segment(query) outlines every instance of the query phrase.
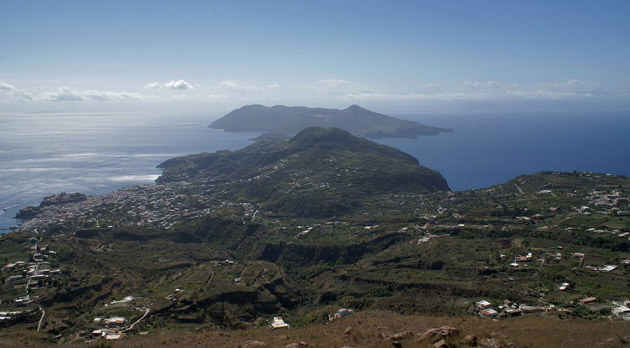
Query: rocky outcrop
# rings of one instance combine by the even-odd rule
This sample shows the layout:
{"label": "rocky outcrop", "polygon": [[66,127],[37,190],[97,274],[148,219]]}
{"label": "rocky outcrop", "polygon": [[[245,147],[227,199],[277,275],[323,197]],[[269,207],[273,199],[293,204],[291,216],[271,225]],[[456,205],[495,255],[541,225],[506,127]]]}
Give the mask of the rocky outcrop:
{"label": "rocky outcrop", "polygon": [[425,331],[419,338],[419,342],[421,343],[423,342],[436,343],[441,340],[451,339],[460,335],[459,329],[449,326],[443,326],[438,328],[431,328]]}

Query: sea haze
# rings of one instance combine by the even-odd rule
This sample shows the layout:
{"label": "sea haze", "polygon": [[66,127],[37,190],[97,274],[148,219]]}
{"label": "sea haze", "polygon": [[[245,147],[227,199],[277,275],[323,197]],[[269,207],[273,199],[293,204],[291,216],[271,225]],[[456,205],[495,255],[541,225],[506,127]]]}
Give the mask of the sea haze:
{"label": "sea haze", "polygon": [[19,209],[31,205],[38,205],[44,197],[61,192],[81,192],[89,195],[107,193],[122,187],[137,184],[152,184],[161,172],[156,166],[166,159],[185,154],[216,151],[222,149],[239,149],[251,143],[250,139],[261,133],[229,133],[208,128],[209,116],[207,115],[83,114],[22,114],[0,115],[0,210],[0,228],[0,234],[8,232],[10,227],[20,222],[13,218]]}
{"label": "sea haze", "polygon": [[[9,231],[9,227],[19,222],[12,218],[19,209],[29,205],[37,205],[43,197],[61,192],[81,192],[87,194],[102,194],[125,186],[137,184],[151,184],[160,173],[155,167],[165,159],[186,154],[216,151],[222,149],[234,150],[248,145],[258,133],[228,133],[206,127],[213,120],[209,115],[81,114],[0,114],[0,209],[8,208],[0,213],[0,234]],[[545,170],[573,171],[578,170],[630,175],[630,149],[625,138],[630,131],[630,117],[626,114],[591,114],[573,115],[540,113],[512,114],[445,115],[429,116],[399,115],[399,117],[439,127],[452,128],[455,132],[412,139],[378,139],[379,143],[395,147],[416,157],[421,164],[440,171],[454,190],[481,188],[504,182],[518,175]]]}

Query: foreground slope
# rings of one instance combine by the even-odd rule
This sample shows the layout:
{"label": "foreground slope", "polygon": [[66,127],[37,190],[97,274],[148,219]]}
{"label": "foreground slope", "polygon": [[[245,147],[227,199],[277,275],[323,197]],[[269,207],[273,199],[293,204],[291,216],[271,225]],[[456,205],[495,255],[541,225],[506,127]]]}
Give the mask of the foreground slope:
{"label": "foreground slope", "polygon": [[255,131],[289,134],[296,134],[304,128],[313,127],[336,127],[346,130],[355,135],[371,138],[394,137],[413,137],[421,135],[434,135],[452,130],[429,126],[406,120],[402,120],[365,109],[357,105],[353,105],[343,110],[321,108],[291,107],[280,105],[269,107],[261,105],[247,105],[233,111],[212,123],[210,127],[232,132]]}

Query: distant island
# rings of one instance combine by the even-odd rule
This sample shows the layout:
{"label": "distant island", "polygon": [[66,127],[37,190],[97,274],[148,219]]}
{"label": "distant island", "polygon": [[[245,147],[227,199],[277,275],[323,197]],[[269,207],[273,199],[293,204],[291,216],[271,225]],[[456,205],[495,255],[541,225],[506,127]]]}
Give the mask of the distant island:
{"label": "distant island", "polygon": [[263,132],[293,135],[308,127],[334,127],[343,129],[357,136],[375,139],[380,138],[413,138],[417,136],[434,135],[445,132],[453,132],[449,129],[434,127],[411,121],[399,119],[365,109],[357,105],[353,105],[343,110],[322,108],[311,108],[298,106],[292,107],[281,105],[269,107],[261,105],[248,105],[232,111],[219,119],[210,124],[209,128],[222,129],[229,132]]}

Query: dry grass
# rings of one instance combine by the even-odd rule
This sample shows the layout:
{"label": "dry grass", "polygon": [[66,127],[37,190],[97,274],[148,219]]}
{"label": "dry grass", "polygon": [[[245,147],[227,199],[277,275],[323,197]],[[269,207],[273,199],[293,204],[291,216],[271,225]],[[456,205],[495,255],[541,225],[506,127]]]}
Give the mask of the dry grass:
{"label": "dry grass", "polygon": [[[307,342],[310,347],[341,347],[345,345],[353,347],[391,348],[391,344],[383,338],[396,333],[409,330],[417,335],[432,327],[447,325],[458,327],[463,335],[472,334],[484,339],[498,334],[504,335],[507,341],[511,342],[522,348],[545,347],[566,348],[587,347],[624,347],[624,337],[630,336],[630,323],[617,320],[603,320],[591,321],[572,319],[559,319],[553,316],[528,316],[500,321],[494,321],[470,317],[465,318],[417,316],[404,316],[387,312],[362,312],[351,316],[340,319],[328,324],[318,324],[290,330],[274,331],[267,328],[256,328],[241,330],[161,330],[153,331],[147,336],[131,336],[123,341],[110,343],[112,348],[176,347],[187,348],[228,347],[238,347],[248,340],[264,341],[268,347],[283,347],[290,343],[302,341]],[[40,344],[26,344],[24,339],[5,332],[0,337],[0,347],[45,346]],[[403,347],[426,347],[417,342],[417,338],[410,338],[403,343]],[[97,345],[96,344],[72,345],[70,347],[87,347]],[[353,327],[349,334],[343,334],[348,327]]]}

